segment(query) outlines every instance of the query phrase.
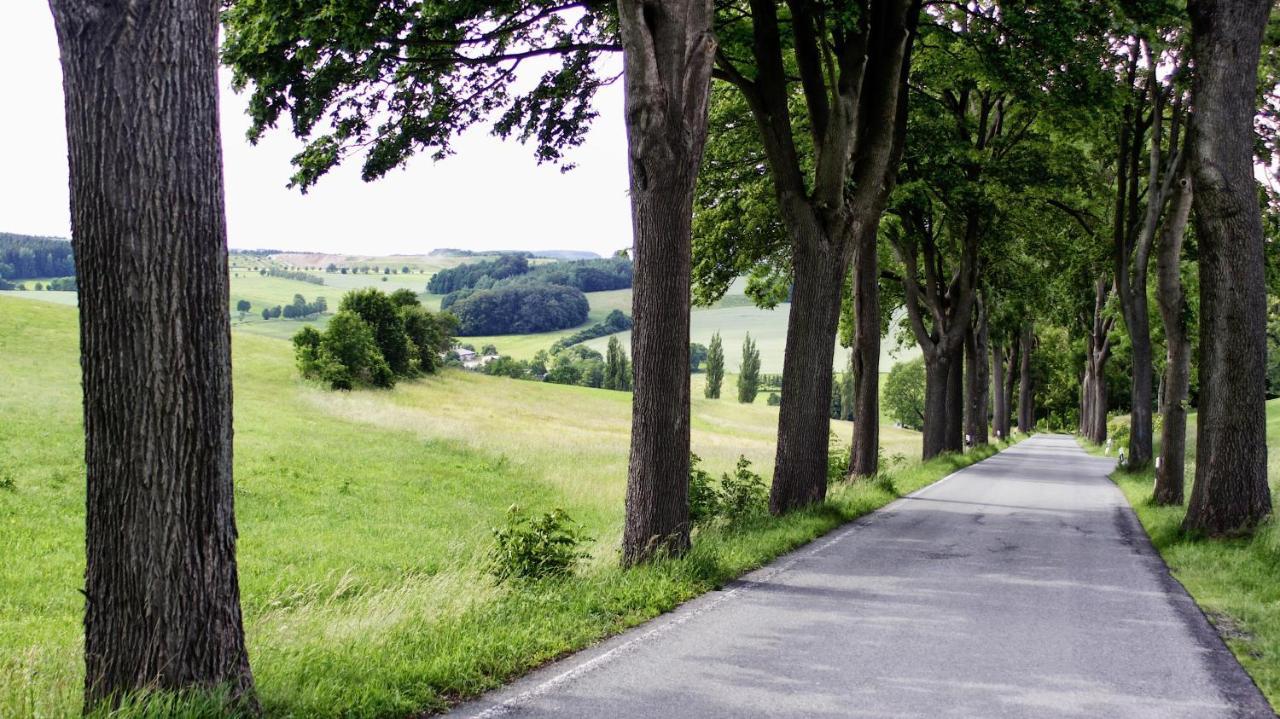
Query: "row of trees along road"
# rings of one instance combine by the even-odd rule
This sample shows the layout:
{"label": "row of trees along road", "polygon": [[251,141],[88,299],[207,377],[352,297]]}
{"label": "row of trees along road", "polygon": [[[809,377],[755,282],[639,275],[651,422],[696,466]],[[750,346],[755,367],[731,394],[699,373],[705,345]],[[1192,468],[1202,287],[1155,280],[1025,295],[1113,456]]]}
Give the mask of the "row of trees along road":
{"label": "row of trees along road", "polygon": [[[293,183],[305,189],[342,161],[359,160],[364,179],[374,180],[422,151],[444,158],[459,134],[479,122],[532,144],[539,161],[566,163],[596,114],[590,99],[611,77],[600,57],[622,51],[635,256],[633,424],[622,557],[628,565],[689,547],[689,315],[692,280],[700,302],[716,298],[741,273],[760,304],[791,300],[771,507],[775,514],[825,498],[833,349],[842,322],[856,387],[852,475],[876,473],[880,336],[900,305],[928,366],[924,454],[956,449],[963,430],[983,441],[990,385],[996,435],[1007,437],[1016,389],[1019,428],[1066,412],[1096,439],[1105,431],[1109,356],[1120,347],[1130,355],[1131,458],[1150,458],[1150,332],[1144,308],[1153,245],[1167,352],[1164,432],[1177,423],[1193,322],[1199,323],[1199,460],[1186,526],[1214,534],[1247,530],[1268,513],[1263,406],[1265,292],[1262,229],[1253,165],[1260,44],[1271,7],[1267,0],[1190,0],[1186,14],[1165,6],[998,2],[922,5],[921,0],[771,1],[649,0],[402,4],[343,3],[343,11],[316,15],[308,4],[239,0],[225,6],[223,56],[240,88],[249,88],[253,140],[287,116],[306,148],[295,157]],[[256,707],[239,606],[232,493],[229,309],[216,73],[218,5],[156,0],[137,13],[87,0],[51,0],[63,64],[82,335],[87,474],[86,707],[118,700],[132,690],[224,687],[250,711]],[[1088,345],[1077,407],[1054,385],[1072,337]],[[1199,270],[1196,287],[1174,270],[1191,260]],[[535,57],[544,71],[537,79],[516,71]],[[1188,201],[1195,232],[1182,239]],[[1116,306],[1126,332],[1114,338]],[[158,360],[174,373],[145,371]]]}

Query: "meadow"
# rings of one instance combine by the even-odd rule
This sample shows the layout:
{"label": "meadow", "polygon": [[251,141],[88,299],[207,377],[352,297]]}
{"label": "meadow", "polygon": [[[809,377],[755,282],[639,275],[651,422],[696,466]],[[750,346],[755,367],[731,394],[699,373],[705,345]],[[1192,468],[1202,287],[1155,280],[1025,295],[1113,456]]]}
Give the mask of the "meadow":
{"label": "meadow", "polygon": [[[239,329],[234,335],[236,501],[242,598],[254,674],[269,717],[397,717],[440,709],[556,657],[662,613],[907,492],[930,483],[994,450],[899,466],[890,483],[835,484],[827,504],[777,520],[762,518],[737,529],[700,528],[689,556],[626,572],[617,567],[631,397],[625,393],[494,378],[458,371],[402,384],[392,391],[328,392],[297,379],[289,343]],[[76,315],[73,308],[0,296],[0,496],[0,690],[0,717],[64,717],[80,711],[84,495]],[[589,558],[572,579],[528,585],[496,585],[485,571],[492,530],[513,504],[535,512],[563,507],[591,538]],[[692,447],[712,473],[727,471],[741,454],[767,479],[772,468],[776,408],[694,397]],[[887,454],[918,455],[919,435],[887,426],[881,431]],[[837,422],[835,432],[847,442],[851,425]]]}
{"label": "meadow", "polygon": [[[1185,533],[1180,529],[1186,507],[1160,507],[1151,503],[1154,475],[1152,468],[1136,472],[1118,470],[1111,476],[1131,503],[1156,549],[1160,552],[1174,577],[1188,590],[1274,707],[1280,707],[1280,584],[1275,580],[1280,568],[1280,522],[1273,517],[1253,536],[1246,539],[1208,540]],[[1272,487],[1273,507],[1280,512],[1280,398],[1267,401],[1268,476]],[[1185,495],[1189,498],[1195,471],[1196,413],[1189,416]],[[1101,449],[1093,445],[1089,450],[1100,454]],[[1158,453],[1159,434],[1155,432]]]}

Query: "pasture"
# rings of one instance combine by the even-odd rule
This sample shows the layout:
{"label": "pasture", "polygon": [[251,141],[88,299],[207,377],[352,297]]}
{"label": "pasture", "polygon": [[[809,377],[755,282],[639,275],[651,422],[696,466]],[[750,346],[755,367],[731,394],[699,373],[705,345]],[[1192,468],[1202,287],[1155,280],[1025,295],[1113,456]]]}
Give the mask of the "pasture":
{"label": "pasture", "polygon": [[[628,572],[617,569],[631,397],[626,393],[493,378],[457,371],[401,385],[393,391],[328,392],[298,380],[289,343],[236,330],[234,337],[237,513],[242,596],[250,651],[264,706],[272,716],[384,717],[440,708],[568,651],[643,621],[893,498],[881,485],[836,485],[828,505],[736,530],[700,529],[689,558]],[[78,713],[82,678],[81,645],[84,497],[76,315],[73,308],[0,296],[0,416],[0,552],[7,560],[0,564],[0,716],[62,717]],[[592,539],[589,559],[572,581],[525,588],[499,587],[484,572],[491,531],[512,504],[540,511],[562,506]],[[729,470],[740,453],[767,479],[771,470],[777,408],[693,398],[693,449],[713,473]],[[916,489],[980,455],[898,469],[897,489]],[[887,454],[917,455],[919,435],[886,427],[882,434]],[[847,445],[850,425],[837,423],[836,432]]]}

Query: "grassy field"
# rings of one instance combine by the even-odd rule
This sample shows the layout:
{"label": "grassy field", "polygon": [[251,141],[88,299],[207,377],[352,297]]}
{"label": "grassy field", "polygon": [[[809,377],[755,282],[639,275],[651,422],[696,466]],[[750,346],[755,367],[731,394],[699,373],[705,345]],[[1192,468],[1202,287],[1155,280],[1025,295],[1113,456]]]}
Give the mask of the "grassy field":
{"label": "grassy field", "polygon": [[[1188,535],[1180,530],[1186,507],[1158,507],[1150,503],[1154,478],[1152,469],[1134,473],[1119,470],[1111,476],[1128,498],[1157,550],[1162,554],[1174,577],[1183,584],[1214,624],[1275,709],[1280,707],[1280,580],[1280,521],[1273,518],[1250,539],[1210,540]],[[1280,400],[1267,401],[1268,474],[1273,494],[1273,505],[1280,511]],[[1186,494],[1189,498],[1194,475],[1196,415],[1192,413],[1188,425],[1188,454]]]}
{"label": "grassy field", "polygon": [[[830,503],[778,520],[763,519],[740,530],[700,529],[689,557],[626,572],[617,568],[630,404],[626,393],[501,379],[460,372],[403,384],[394,391],[327,392],[297,380],[288,343],[238,330],[234,336],[237,510],[242,594],[251,657],[262,701],[270,717],[402,717],[476,694],[547,660],[639,623],[891,500],[895,496],[879,485],[835,486]],[[65,717],[80,711],[84,499],[77,335],[74,309],[0,296],[0,464],[0,653],[0,717]],[[592,538],[590,558],[573,579],[530,586],[495,586],[482,569],[494,527],[512,503],[534,510],[564,507]],[[771,469],[777,409],[698,397],[693,402],[693,448],[712,472],[726,471],[741,453],[766,477]],[[900,468],[894,480],[899,492],[918,488],[983,455],[974,454]],[[886,451],[915,457],[920,442],[915,433],[885,428]],[[835,430],[848,442],[848,424]]]}

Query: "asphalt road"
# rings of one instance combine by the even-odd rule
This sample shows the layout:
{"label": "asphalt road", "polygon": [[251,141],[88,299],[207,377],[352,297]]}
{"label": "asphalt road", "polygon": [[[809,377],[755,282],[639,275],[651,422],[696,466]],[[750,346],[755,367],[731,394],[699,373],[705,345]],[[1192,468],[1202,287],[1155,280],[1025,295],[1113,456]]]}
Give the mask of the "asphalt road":
{"label": "asphalt road", "polygon": [[1037,436],[850,525],[666,616],[545,668],[455,711],[457,717],[705,718],[786,717],[1125,717],[1176,718],[1275,717],[1267,703],[1185,591],[1169,575],[1119,491],[1106,478],[1112,461],[1088,456],[1067,436]]}

